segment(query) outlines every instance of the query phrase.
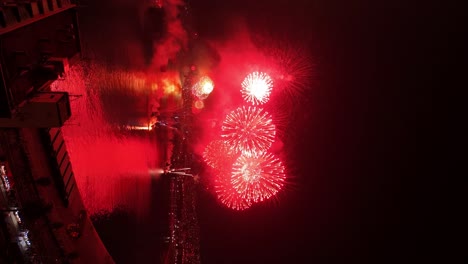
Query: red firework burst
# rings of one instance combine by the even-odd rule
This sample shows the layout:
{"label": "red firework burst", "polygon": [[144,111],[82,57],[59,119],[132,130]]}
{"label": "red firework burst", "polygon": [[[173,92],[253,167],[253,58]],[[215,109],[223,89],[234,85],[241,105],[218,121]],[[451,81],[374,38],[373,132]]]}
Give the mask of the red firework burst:
{"label": "red firework burst", "polygon": [[279,159],[272,154],[267,153],[263,153],[259,155],[241,155],[233,165],[231,181],[233,187],[238,193],[240,197],[247,201],[256,202],[262,201],[273,196],[281,189],[284,184],[285,178],[284,167]]}
{"label": "red firework burst", "polygon": [[200,79],[192,88],[192,94],[196,96],[198,98],[204,100],[202,99],[206,99],[213,90],[214,88],[214,84],[212,80],[209,77],[205,76],[204,76],[200,78]]}
{"label": "red firework burst", "polygon": [[313,75],[313,64],[307,49],[300,44],[294,44],[287,40],[278,40],[273,43],[268,43],[265,48],[265,53],[273,59],[273,63],[277,65],[277,71],[274,76],[275,82],[276,90],[280,100],[289,101],[290,104],[301,102],[307,91],[310,87]]}
{"label": "red firework burst", "polygon": [[270,147],[274,140],[276,132],[271,116],[265,111],[262,108],[250,107],[240,107],[228,114],[225,119],[222,125],[222,136],[226,143],[230,146],[237,152],[253,153],[254,152],[264,152]]}
{"label": "red firework burst", "polygon": [[242,85],[241,93],[245,101],[254,104],[254,105],[266,103],[269,99],[272,87],[272,80],[268,74],[260,72],[253,72],[248,75],[243,81],[241,85]]}
{"label": "red firework burst", "polygon": [[225,141],[221,140],[214,140],[209,143],[206,147],[203,153],[203,157],[205,161],[209,166],[218,170],[222,170],[226,168],[230,169],[233,163],[237,158],[238,155],[233,150]]}
{"label": "red firework burst", "polygon": [[229,173],[221,173],[216,176],[215,180],[215,184],[214,188],[217,195],[217,197],[222,204],[232,209],[237,210],[244,210],[248,208],[252,205],[252,202],[241,197],[239,193],[234,189],[230,181]]}

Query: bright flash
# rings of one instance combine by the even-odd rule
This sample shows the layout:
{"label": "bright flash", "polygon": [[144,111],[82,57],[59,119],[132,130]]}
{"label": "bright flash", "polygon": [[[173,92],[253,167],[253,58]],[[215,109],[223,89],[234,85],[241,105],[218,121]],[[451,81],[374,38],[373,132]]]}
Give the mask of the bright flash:
{"label": "bright flash", "polygon": [[208,77],[204,76],[200,78],[200,79],[192,88],[192,94],[198,98],[202,100],[207,98],[214,88],[214,84],[212,80]]}
{"label": "bright flash", "polygon": [[212,81],[211,83],[211,79],[210,81],[205,81],[202,85],[202,92],[205,94],[209,94],[213,91],[214,87]]}
{"label": "bright flash", "polygon": [[245,101],[251,103],[255,105],[260,104],[264,104],[269,100],[269,96],[271,92],[272,86],[272,80],[270,76],[265,73],[259,72],[254,72],[247,75],[247,76],[242,83],[242,87],[241,92],[243,97]]}

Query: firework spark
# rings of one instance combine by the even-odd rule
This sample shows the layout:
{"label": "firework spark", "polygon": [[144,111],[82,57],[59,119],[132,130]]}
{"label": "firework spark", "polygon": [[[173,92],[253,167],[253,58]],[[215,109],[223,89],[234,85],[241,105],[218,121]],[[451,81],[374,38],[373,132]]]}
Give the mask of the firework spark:
{"label": "firework spark", "polygon": [[258,105],[266,103],[269,99],[272,87],[272,80],[268,74],[260,72],[254,72],[247,75],[247,76],[242,83],[242,88],[241,90],[242,96],[246,102],[252,103],[254,105]]}
{"label": "firework spark", "polygon": [[263,153],[259,155],[241,155],[233,165],[231,181],[233,187],[244,200],[252,202],[259,202],[267,199],[275,195],[283,186],[285,179],[284,167],[279,159],[272,154],[267,153]]}
{"label": "firework spark", "polygon": [[222,125],[222,136],[228,145],[232,147],[235,151],[249,153],[266,151],[270,147],[274,140],[276,132],[272,119],[269,113],[260,108],[252,107],[240,107],[228,114],[225,119]]}

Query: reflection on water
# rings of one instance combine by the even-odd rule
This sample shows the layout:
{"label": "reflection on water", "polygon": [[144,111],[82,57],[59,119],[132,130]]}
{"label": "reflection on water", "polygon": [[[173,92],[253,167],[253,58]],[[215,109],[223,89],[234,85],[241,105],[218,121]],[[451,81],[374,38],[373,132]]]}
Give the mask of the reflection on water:
{"label": "reflection on water", "polygon": [[82,63],[71,69],[64,80],[55,81],[51,89],[68,91],[71,95],[72,117],[62,129],[73,166],[76,180],[86,207],[91,214],[103,211],[111,211],[117,207],[122,207],[139,215],[146,214],[149,204],[150,181],[152,176],[157,169],[156,152],[156,142],[153,134],[148,131],[129,131],[121,128],[129,125],[136,126],[142,126],[147,125],[149,118],[148,114],[156,104],[158,96],[154,85],[150,84],[127,72],[105,69],[96,64]]}

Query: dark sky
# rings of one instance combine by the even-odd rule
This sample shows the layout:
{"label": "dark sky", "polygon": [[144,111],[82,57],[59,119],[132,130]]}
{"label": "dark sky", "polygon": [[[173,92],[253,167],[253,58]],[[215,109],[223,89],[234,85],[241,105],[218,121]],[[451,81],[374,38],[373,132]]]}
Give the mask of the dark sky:
{"label": "dark sky", "polygon": [[427,124],[431,100],[430,82],[435,45],[432,32],[440,29],[430,23],[437,10],[429,6],[411,6],[407,2],[355,1],[228,1],[205,0],[192,2],[200,34],[209,38],[225,38],[224,22],[233,16],[247,18],[248,26],[259,31],[272,29],[296,41],[305,41],[310,49],[316,69],[314,83],[308,93],[306,106],[297,112],[292,123],[294,136],[298,142],[286,142],[293,145],[288,157],[297,166],[293,186],[280,197],[278,204],[255,207],[240,213],[219,207],[210,195],[201,197],[202,263],[399,263],[403,259],[420,260],[417,251],[420,239],[428,236],[425,223],[414,218],[428,206],[417,193],[425,188],[424,183],[413,184],[422,172],[416,167],[425,161],[415,153],[431,148],[425,143],[429,136],[428,131],[415,135],[412,129]]}
{"label": "dark sky", "polygon": [[[418,193],[428,191],[424,181],[418,181],[423,172],[420,167],[428,161],[417,153],[430,151],[430,119],[432,99],[431,83],[434,77],[435,54],[441,41],[434,37],[434,32],[440,32],[443,23],[433,23],[433,16],[444,17],[443,11],[427,4],[420,6],[402,1],[347,1],[279,0],[273,1],[223,0],[193,0],[192,4],[195,26],[203,39],[225,39],[227,26],[233,18],[244,18],[252,32],[273,31],[296,42],[303,42],[311,53],[315,67],[313,84],[304,97],[303,107],[297,110],[292,117],[291,132],[287,137],[288,163],[293,165],[294,176],[290,184],[280,195],[277,203],[256,206],[244,212],[237,212],[221,207],[209,193],[201,193],[199,208],[200,212],[202,260],[204,264],[234,263],[401,263],[402,259],[420,262],[421,255],[416,254],[420,240],[430,237],[426,221],[417,216],[429,206]],[[133,32],[131,23],[126,23],[124,27],[108,26],[110,31]],[[105,27],[101,24],[93,24],[93,18],[88,18],[88,37],[93,40],[92,28]],[[122,14],[117,14],[115,21],[124,19]],[[121,43],[107,38],[114,45]],[[417,134],[414,128],[423,127]],[[94,34],[101,35],[97,29]]]}

